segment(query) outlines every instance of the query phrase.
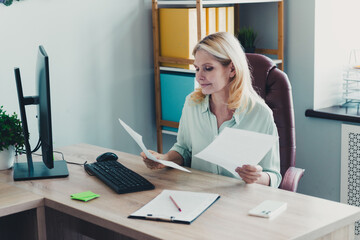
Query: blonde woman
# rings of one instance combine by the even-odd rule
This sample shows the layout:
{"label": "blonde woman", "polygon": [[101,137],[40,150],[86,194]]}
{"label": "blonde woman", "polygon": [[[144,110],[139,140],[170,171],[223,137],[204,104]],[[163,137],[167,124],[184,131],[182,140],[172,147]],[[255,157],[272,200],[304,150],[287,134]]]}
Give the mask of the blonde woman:
{"label": "blonde woman", "polygon": [[[240,177],[247,183],[257,183],[274,187],[278,187],[281,181],[280,169],[279,144],[277,143],[256,166],[250,165],[238,166],[235,170],[239,176],[235,176],[224,168],[193,156],[208,146],[225,127],[248,130],[277,136],[277,129],[274,122],[272,112],[254,90],[252,86],[250,73],[246,57],[238,40],[229,33],[222,32],[208,35],[196,45],[193,51],[195,59],[194,64],[196,71],[196,79],[201,87],[186,97],[178,131],[177,141],[167,154],[161,154],[151,151],[157,158],[172,161],[180,165],[188,166],[196,169],[232,177]],[[155,162],[146,158],[145,153],[140,153],[145,163],[150,169],[160,169],[166,166]]]}

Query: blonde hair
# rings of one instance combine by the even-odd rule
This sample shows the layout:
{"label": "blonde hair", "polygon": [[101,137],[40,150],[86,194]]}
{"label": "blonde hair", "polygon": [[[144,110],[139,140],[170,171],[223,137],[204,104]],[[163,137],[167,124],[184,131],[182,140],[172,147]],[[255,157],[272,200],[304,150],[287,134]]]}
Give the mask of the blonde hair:
{"label": "blonde hair", "polygon": [[[229,92],[228,107],[230,110],[234,110],[240,107],[240,111],[244,111],[250,103],[250,109],[253,108],[255,101],[263,101],[261,97],[256,93],[252,85],[252,80],[246,56],[239,42],[232,34],[224,32],[219,32],[207,36],[197,43],[193,50],[193,54],[195,57],[196,51],[203,50],[211,55],[224,66],[228,66],[232,62],[235,69],[235,75],[230,84]],[[191,94],[191,99],[196,102],[200,102],[206,97],[202,92],[201,86]]]}

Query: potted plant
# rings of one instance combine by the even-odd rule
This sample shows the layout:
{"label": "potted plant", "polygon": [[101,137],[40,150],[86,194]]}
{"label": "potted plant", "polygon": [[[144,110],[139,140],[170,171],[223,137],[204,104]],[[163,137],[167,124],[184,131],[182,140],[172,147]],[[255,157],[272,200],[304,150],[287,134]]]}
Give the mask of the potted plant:
{"label": "potted plant", "polygon": [[[0,3],[2,3],[6,6],[10,6],[13,2],[13,0],[0,0]],[[21,0],[17,0],[15,1],[19,1]]]}
{"label": "potted plant", "polygon": [[255,42],[257,37],[257,33],[250,27],[243,27],[237,31],[237,37],[243,47],[245,52],[248,53],[254,53],[255,51]]}
{"label": "potted plant", "polygon": [[24,140],[23,131],[22,127],[21,122],[18,118],[16,113],[9,115],[3,108],[1,105],[0,110],[0,170],[11,168],[13,164],[15,155],[15,151],[20,153],[24,147]]}

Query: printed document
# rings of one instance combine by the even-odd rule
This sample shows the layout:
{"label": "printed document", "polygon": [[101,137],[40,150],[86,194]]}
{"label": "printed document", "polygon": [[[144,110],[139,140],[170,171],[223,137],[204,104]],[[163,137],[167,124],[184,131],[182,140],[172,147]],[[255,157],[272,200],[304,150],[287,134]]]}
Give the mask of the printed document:
{"label": "printed document", "polygon": [[145,146],[142,140],[142,136],[136,132],[132,129],[120,119],[119,120],[120,123],[140,147],[147,157],[148,158],[154,161],[162,164],[166,166],[170,167],[187,172],[192,172],[186,169],[187,168],[182,167],[175,163],[170,161],[162,160],[157,159],[154,155],[151,154]]}
{"label": "printed document", "polygon": [[237,177],[238,173],[234,171],[236,168],[246,164],[251,165],[257,165],[275,144],[279,137],[240,129],[226,128],[215,138],[216,139],[203,150],[197,154],[195,156],[204,160],[218,165],[226,169]]}

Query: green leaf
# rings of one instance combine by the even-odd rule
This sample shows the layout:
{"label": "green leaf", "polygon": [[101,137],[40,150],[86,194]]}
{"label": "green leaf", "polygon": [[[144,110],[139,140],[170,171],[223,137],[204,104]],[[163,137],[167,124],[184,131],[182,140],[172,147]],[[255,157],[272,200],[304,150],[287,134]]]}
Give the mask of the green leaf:
{"label": "green leaf", "polygon": [[237,31],[237,37],[239,41],[244,48],[255,48],[255,42],[257,37],[257,33],[250,27],[243,27]]}
{"label": "green leaf", "polygon": [[6,0],[2,3],[6,6],[10,6],[13,2],[13,0]]}
{"label": "green leaf", "polygon": [[18,118],[16,112],[11,115],[7,114],[5,110],[4,111],[3,106],[1,106],[0,109],[0,152],[4,149],[8,149],[9,146],[14,145],[17,152],[24,149],[24,139],[23,130],[21,122]]}

